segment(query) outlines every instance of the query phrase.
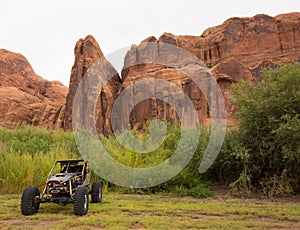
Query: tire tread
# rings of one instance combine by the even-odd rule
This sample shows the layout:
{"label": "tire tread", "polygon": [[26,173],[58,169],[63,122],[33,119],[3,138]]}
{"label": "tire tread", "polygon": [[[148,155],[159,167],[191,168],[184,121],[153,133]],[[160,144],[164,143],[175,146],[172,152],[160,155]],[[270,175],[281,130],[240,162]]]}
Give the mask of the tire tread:
{"label": "tire tread", "polygon": [[88,202],[87,204],[87,208],[85,211],[84,207],[85,197],[86,195],[87,197],[89,192],[87,187],[80,187],[75,191],[74,200],[74,205],[73,210],[75,215],[82,216],[87,214],[88,210]]}
{"label": "tire tread", "polygon": [[27,187],[23,192],[21,200],[21,213],[24,215],[32,215],[38,212],[39,206],[39,204],[38,203],[35,207],[33,204],[35,197],[40,195],[40,193],[37,187],[31,186],[29,187]]}
{"label": "tire tread", "polygon": [[[100,182],[94,182],[92,185],[91,193],[91,197],[92,203],[101,203],[102,201],[102,183]],[[101,192],[101,198],[99,198],[99,189]]]}

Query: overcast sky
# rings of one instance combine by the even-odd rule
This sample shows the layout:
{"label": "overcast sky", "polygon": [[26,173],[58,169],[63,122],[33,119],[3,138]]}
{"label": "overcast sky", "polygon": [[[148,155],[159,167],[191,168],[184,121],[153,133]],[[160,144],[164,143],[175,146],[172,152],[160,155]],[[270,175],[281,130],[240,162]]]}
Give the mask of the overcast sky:
{"label": "overcast sky", "polygon": [[111,0],[107,1],[93,0],[80,1],[74,0],[0,0],[0,27],[1,31],[0,42],[0,48],[23,54],[31,64],[38,75],[50,80],[59,80],[68,87],[71,69],[74,59],[74,47],[77,40],[90,34],[95,37],[105,55],[132,44],[137,44],[142,40],[152,35],[158,37],[166,31],[178,35],[201,35],[206,28],[220,24],[230,17],[250,17],[260,13],[264,13],[273,16],[283,13],[300,12],[300,0],[278,0],[274,1],[268,0],[211,0],[207,1],[195,0],[174,0],[170,1],[156,0],[147,1],[143,0]]}

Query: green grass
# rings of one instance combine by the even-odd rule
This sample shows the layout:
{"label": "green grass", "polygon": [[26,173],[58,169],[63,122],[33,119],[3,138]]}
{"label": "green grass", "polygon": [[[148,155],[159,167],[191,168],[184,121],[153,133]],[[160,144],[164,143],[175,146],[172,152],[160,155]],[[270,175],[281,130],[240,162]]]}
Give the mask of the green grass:
{"label": "green grass", "polygon": [[300,229],[300,202],[260,200],[254,199],[237,199],[220,197],[201,199],[173,197],[169,195],[122,195],[115,193],[103,193],[103,204],[89,204],[89,212],[86,216],[78,217],[73,215],[73,205],[59,206],[55,204],[41,204],[39,213],[32,216],[22,216],[20,212],[20,195],[0,195],[0,223],[1,229],[112,229],[258,229],[285,228]]}
{"label": "green grass", "polygon": [[54,150],[50,152],[33,155],[29,153],[19,153],[11,150],[4,152],[0,152],[0,193],[18,193],[24,190],[28,185],[34,185],[42,188],[44,185],[49,172],[55,161],[59,159],[79,159],[76,155],[68,152],[67,150],[60,149],[58,150]]}
{"label": "green grass", "polygon": [[[21,193],[27,186],[32,185],[36,186],[42,189],[49,172],[55,161],[61,159],[73,159],[84,158],[78,152],[73,133],[60,131],[48,131],[42,128],[27,126],[22,126],[13,130],[4,129],[0,127],[0,194],[17,193]],[[209,134],[206,129],[198,127],[201,134],[200,143],[193,158],[184,170],[172,179],[165,183],[142,191],[146,193],[167,192],[177,193],[181,196],[207,197],[212,195],[210,190],[208,181],[199,179],[198,169],[204,152]],[[124,148],[119,143],[112,135],[110,138],[100,137],[103,145],[109,154],[119,162],[129,167],[140,168],[157,165],[169,158],[175,150],[181,134],[181,127],[169,124],[169,131],[163,144],[153,152],[145,154],[138,153]],[[128,189],[110,184],[110,189],[114,191],[133,192]],[[89,136],[84,135],[81,143],[91,146],[99,146],[96,144],[88,142]],[[140,139],[145,139],[150,138],[148,134],[139,135],[135,134]],[[187,150],[192,145],[190,140],[186,142]],[[94,173],[91,181],[95,179],[100,180]],[[108,182],[104,182],[104,177],[101,181],[108,187]],[[125,134],[122,139],[129,141]],[[194,131],[183,131],[192,133]],[[85,157],[91,159],[91,156]],[[100,164],[94,163],[95,166]],[[111,171],[111,168],[106,169]],[[97,155],[99,150],[97,148]]]}

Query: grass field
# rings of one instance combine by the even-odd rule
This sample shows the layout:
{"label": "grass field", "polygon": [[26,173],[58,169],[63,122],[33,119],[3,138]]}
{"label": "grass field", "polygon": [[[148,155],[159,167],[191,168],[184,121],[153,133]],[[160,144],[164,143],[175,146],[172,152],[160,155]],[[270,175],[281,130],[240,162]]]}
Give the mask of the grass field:
{"label": "grass field", "polygon": [[86,216],[78,217],[73,215],[73,205],[61,206],[54,204],[41,204],[39,213],[32,216],[22,216],[20,212],[20,195],[0,195],[0,228],[5,229],[114,229],[300,229],[300,200],[294,199],[285,200],[281,199],[273,201],[265,199],[263,200],[254,199],[230,198],[227,196],[218,196],[213,198],[199,199],[195,199],[187,197],[172,197],[168,195],[128,195],[112,193],[103,193],[103,204],[89,204],[89,212]]}

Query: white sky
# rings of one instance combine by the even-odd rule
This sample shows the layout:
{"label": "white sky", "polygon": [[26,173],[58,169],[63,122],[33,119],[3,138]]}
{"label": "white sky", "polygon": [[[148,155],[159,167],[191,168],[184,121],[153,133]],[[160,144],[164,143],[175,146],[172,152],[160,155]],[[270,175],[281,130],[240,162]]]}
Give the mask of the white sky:
{"label": "white sky", "polygon": [[50,80],[59,80],[68,87],[71,69],[74,59],[73,49],[77,40],[90,34],[95,37],[105,55],[122,48],[135,44],[152,35],[158,37],[166,31],[177,35],[201,35],[205,29],[220,24],[230,17],[251,17],[259,13],[263,13],[273,16],[283,13],[300,12],[300,0],[226,0],[212,0],[208,1],[194,0],[126,0],[111,0],[107,1],[95,0],[44,0],[0,0],[0,48],[23,54],[31,64],[38,75]]}

